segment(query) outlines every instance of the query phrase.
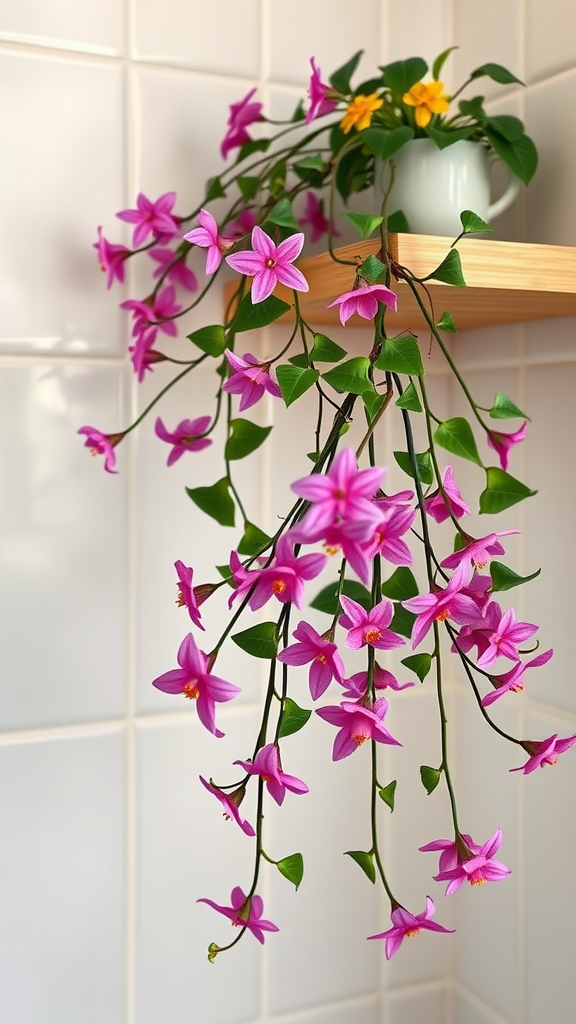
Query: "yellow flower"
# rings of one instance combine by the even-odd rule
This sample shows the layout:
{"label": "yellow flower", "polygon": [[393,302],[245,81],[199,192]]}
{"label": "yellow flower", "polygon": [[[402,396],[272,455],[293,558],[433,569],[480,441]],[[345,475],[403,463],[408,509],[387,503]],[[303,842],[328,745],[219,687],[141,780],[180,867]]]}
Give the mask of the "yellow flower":
{"label": "yellow flower", "polygon": [[416,83],[402,98],[403,103],[416,108],[415,113],[416,124],[423,128],[428,125],[433,114],[446,112],[449,107],[449,98],[442,94],[445,85],[437,80],[429,83]]}
{"label": "yellow flower", "polygon": [[359,131],[369,127],[372,119],[372,114],[383,105],[383,100],[378,97],[378,92],[367,95],[357,95],[348,105],[346,114],[340,124],[344,132],[347,133],[355,126]]}

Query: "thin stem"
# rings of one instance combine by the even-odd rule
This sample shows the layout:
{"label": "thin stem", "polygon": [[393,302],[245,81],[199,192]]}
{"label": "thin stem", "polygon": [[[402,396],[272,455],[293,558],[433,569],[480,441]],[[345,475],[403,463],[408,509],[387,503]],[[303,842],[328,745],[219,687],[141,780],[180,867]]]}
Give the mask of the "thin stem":
{"label": "thin stem", "polygon": [[442,759],[441,768],[444,774],[449,795],[453,823],[456,836],[460,833],[458,824],[456,799],[449,768],[447,738],[447,719],[444,701],[442,683],[442,671],[438,624],[434,622],[434,632],[437,691],[437,696],[441,727],[441,741]]}
{"label": "thin stem", "polygon": [[371,766],[372,782],[371,805],[371,825],[372,849],[374,857],[383,886],[393,906],[398,905],[398,901],[396,900],[386,877],[379,851],[377,829],[377,803],[378,793],[377,770],[377,749],[375,740],[371,740]]}

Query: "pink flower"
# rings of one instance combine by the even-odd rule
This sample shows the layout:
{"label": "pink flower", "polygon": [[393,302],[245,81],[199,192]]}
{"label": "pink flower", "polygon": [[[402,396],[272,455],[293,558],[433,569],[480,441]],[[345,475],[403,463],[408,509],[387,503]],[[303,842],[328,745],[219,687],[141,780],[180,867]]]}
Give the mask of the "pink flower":
{"label": "pink flower", "polygon": [[490,534],[480,539],[475,539],[466,534],[461,535],[466,542],[466,546],[450,555],[441,562],[442,567],[454,568],[469,559],[475,567],[481,569],[490,561],[492,556],[498,554],[504,554],[505,550],[496,538],[503,536],[518,534],[519,530],[510,530]]}
{"label": "pink flower", "polygon": [[153,260],[159,264],[153,275],[154,279],[166,274],[166,280],[179,284],[188,290],[193,291],[197,290],[198,284],[196,277],[192,270],[187,267],[185,261],[185,256],[176,259],[176,253],[168,248],[156,247],[149,250],[148,254]]}
{"label": "pink flower", "polygon": [[294,482],[291,486],[293,491],[312,505],[301,524],[303,536],[316,535],[318,531],[337,524],[342,520],[362,522],[364,526],[364,534],[354,538],[369,540],[380,518],[379,510],[371,500],[380,485],[385,471],[377,466],[358,471],[355,452],[350,448],[344,448],[335,458],[326,474],[313,473]]}
{"label": "pink flower", "polygon": [[201,617],[195,593],[192,586],[193,574],[193,569],[190,567],[186,567],[182,561],[177,560],[174,564],[178,578],[178,595],[176,603],[180,607],[186,607],[193,623],[201,629],[205,628],[201,622]]}
{"label": "pink flower", "polygon": [[451,512],[454,517],[459,518],[466,514],[472,514],[469,508],[463,500],[458,488],[455,483],[452,468],[448,465],[443,473],[442,486],[448,500],[448,507],[441,491],[437,490],[433,495],[425,499],[424,506],[426,511],[437,523],[441,523],[448,519]]}
{"label": "pink flower", "polygon": [[209,446],[213,442],[210,438],[200,436],[207,431],[210,423],[210,416],[205,416],[192,420],[186,419],[180,422],[172,433],[168,431],[160,417],[156,418],[155,433],[159,438],[173,446],[168,456],[167,466],[173,465],[185,452],[199,451]]}
{"label": "pink flower", "polygon": [[261,399],[266,391],[275,397],[283,397],[277,382],[270,376],[270,364],[261,362],[256,356],[248,352],[242,356],[225,349],[225,355],[234,372],[223,385],[223,390],[229,393],[241,395],[239,411],[249,408]]}
{"label": "pink flower", "polygon": [[475,886],[488,881],[498,881],[510,874],[510,870],[501,862],[493,859],[502,842],[502,832],[499,828],[483,846],[479,846],[472,841],[469,836],[459,835],[454,843],[449,840],[437,840],[419,848],[423,852],[442,850],[439,873],[434,877],[434,881],[448,881],[445,896],[450,895],[457,891],[465,880]]}
{"label": "pink flower", "polygon": [[245,128],[249,125],[261,120],[262,104],[258,102],[249,102],[257,90],[255,86],[242,100],[230,105],[230,109],[227,132],[221,144],[221,157],[226,160],[230,150],[241,146],[247,142],[251,141],[251,137]]}
{"label": "pink flower", "polygon": [[206,265],[206,273],[211,274],[219,267],[223,254],[230,246],[232,239],[219,235],[217,222],[209,211],[201,209],[198,214],[198,220],[201,226],[192,230],[183,236],[186,241],[203,248],[207,248]]}
{"label": "pink flower", "polygon": [[258,775],[265,781],[268,791],[277,804],[282,805],[285,795],[286,789],[297,794],[304,794],[309,791],[307,785],[301,780],[283,772],[281,768],[279,752],[277,746],[272,743],[266,745],[259,750],[253,762],[238,760],[233,763],[242,766],[249,775]]}
{"label": "pink flower", "polygon": [[176,293],[175,288],[171,285],[162,289],[159,293],[144,300],[130,299],[120,304],[120,308],[130,310],[134,319],[133,336],[137,336],[146,328],[151,325],[166,334],[172,336],[177,336],[177,328],[173,319],[183,307],[175,303]]}
{"label": "pink flower", "polygon": [[564,739],[558,739],[557,733],[542,741],[522,741],[521,746],[531,755],[525,765],[509,770],[512,771],[523,771],[524,774],[529,774],[538,767],[543,767],[547,764],[552,765],[556,763],[559,754],[564,752],[576,743],[576,734]]}
{"label": "pink flower", "polygon": [[308,291],[308,284],[302,273],[292,265],[301,252],[304,242],[304,233],[293,234],[276,246],[272,239],[258,226],[254,226],[251,236],[252,251],[242,251],[226,257],[226,261],[232,268],[240,273],[254,278],[251,289],[252,304],[257,304],[270,296],[278,283],[282,284],[292,289],[304,292]]}
{"label": "pink flower", "polygon": [[462,624],[478,619],[478,608],[474,599],[460,592],[469,584],[473,569],[471,565],[464,560],[458,567],[445,588],[411,598],[402,602],[403,607],[417,615],[412,634],[412,648],[416,647],[426,635],[434,622],[449,619]]}
{"label": "pink flower", "polygon": [[217,787],[209,783],[201,776],[199,776],[201,782],[206,789],[218,799],[224,808],[224,817],[229,820],[233,818],[247,836],[254,837],[256,833],[253,828],[246,820],[242,818],[239,812],[239,807],[245,795],[245,787],[241,786],[232,793],[227,794]]}
{"label": "pink flower", "polygon": [[262,918],[263,904],[261,897],[255,894],[251,898],[247,898],[241,888],[237,886],[231,892],[231,907],[225,907],[205,898],[201,898],[196,902],[202,902],[207,904],[217,911],[230,919],[233,926],[248,929],[260,943],[264,943],[264,931],[275,932],[279,930],[277,926],[271,922]]}
{"label": "pink flower", "polygon": [[553,649],[550,649],[525,663],[518,661],[511,670],[503,674],[497,676],[491,675],[490,680],[495,689],[482,698],[481,704],[485,707],[491,705],[496,700],[509,691],[516,692],[523,690],[523,675],[526,670],[531,667],[538,667],[548,662],[553,655]]}
{"label": "pink flower", "polygon": [[162,195],[154,202],[149,199],[142,193],[137,196],[137,209],[127,209],[119,212],[115,215],[123,221],[136,225],[133,234],[133,245],[136,249],[152,234],[154,238],[162,243],[168,242],[179,233],[179,218],[171,213],[176,197],[176,192],[170,192]]}
{"label": "pink flower", "polygon": [[[401,538],[412,526],[416,515],[416,511],[408,507],[396,505],[382,510],[380,514],[381,518],[376,526],[373,540],[368,546],[368,554],[371,558],[378,554],[394,565],[409,566],[413,565],[413,557],[409,547]],[[377,502],[377,508],[382,506]]]}
{"label": "pink flower", "polygon": [[316,66],[314,57],[310,57],[310,63],[312,68],[312,72],[308,89],[308,93],[310,100],[310,106],[306,115],[305,124],[309,124],[318,117],[330,113],[337,107],[336,101],[326,98],[331,87],[321,81],[321,70]]}
{"label": "pink flower", "polygon": [[252,230],[257,223],[257,217],[253,210],[245,208],[239,214],[235,220],[227,224],[226,228],[228,232],[228,236],[230,240],[235,240],[250,234]]}
{"label": "pink flower", "polygon": [[85,447],[89,448],[93,456],[98,455],[104,455],[104,467],[107,472],[114,474],[118,472],[115,468],[116,462],[116,456],[113,448],[121,441],[124,435],[123,433],[111,434],[105,434],[91,426],[84,426],[78,429],[77,433],[86,435]]}
{"label": "pink flower", "polygon": [[[327,233],[329,228],[329,222],[324,213],[324,207],[323,200],[319,200],[315,192],[308,191],[306,195],[306,205],[303,217],[299,218],[298,222],[302,227],[309,223],[311,227],[310,242],[313,243]],[[332,223],[331,228],[331,236],[338,236],[341,234]]]}
{"label": "pink flower", "polygon": [[517,431],[510,433],[504,433],[496,431],[487,431],[487,442],[489,446],[497,452],[500,460],[501,467],[505,472],[508,468],[509,460],[509,452],[515,445],[524,441],[526,436],[527,421],[524,421],[521,426]]}
{"label": "pink flower", "polygon": [[261,607],[274,595],[282,603],[293,602],[298,609],[302,607],[304,592],[304,581],[315,578],[322,570],[326,562],[326,555],[310,554],[297,558],[293,552],[293,543],[288,534],[281,536],[276,546],[275,556],[270,566],[264,569],[248,571],[243,568],[236,552],[231,553],[230,566],[237,589],[230,597],[229,608],[238,597],[248,594],[254,588],[249,604],[253,611]]}
{"label": "pink flower", "polygon": [[405,639],[386,628],[391,622],[393,615],[393,605],[389,599],[384,598],[368,612],[360,604],[345,596],[341,596],[340,602],[346,614],[339,617],[339,623],[349,630],[345,642],[345,646],[350,649],[359,649],[367,644],[377,649],[390,650],[406,644]]}
{"label": "pink flower", "polygon": [[332,758],[335,761],[350,755],[368,739],[387,744],[402,746],[400,742],[393,737],[382,723],[389,706],[387,699],[381,696],[370,706],[363,700],[356,702],[343,701],[339,706],[329,706],[317,709],[316,713],[327,722],[340,728],[334,742]]}
{"label": "pink flower", "polygon": [[152,685],[168,694],[183,694],[187,698],[197,701],[198,717],[207,730],[220,739],[224,734],[215,726],[215,702],[227,702],[234,698],[240,691],[239,687],[211,674],[208,668],[208,656],[198,649],[192,634],[188,634],[181,643],[177,657],[180,668],[171,670],[153,680]]}
{"label": "pink flower", "polygon": [[142,319],[139,323],[139,330],[135,335],[136,339],[134,344],[130,346],[128,350],[131,355],[131,361],[139,382],[143,380],[147,370],[152,370],[154,364],[166,360],[166,355],[153,348],[158,332],[157,326],[146,324]]}
{"label": "pink flower", "polygon": [[538,629],[537,625],[524,622],[517,622],[514,610],[510,607],[501,617],[496,629],[488,635],[488,645],[479,658],[477,663],[479,668],[488,669],[501,656],[514,661],[518,660],[518,652],[517,645],[529,639]]}
{"label": "pink flower", "polygon": [[[368,675],[367,671],[361,671],[342,681],[345,688],[343,692],[343,696],[360,699],[366,696],[367,692],[368,679]],[[415,685],[412,681],[404,684],[400,684],[390,671],[381,668],[377,663],[374,672],[374,689],[381,689],[390,688],[396,692]]]}
{"label": "pink flower", "polygon": [[351,291],[343,293],[325,308],[330,308],[340,305],[340,319],[343,326],[347,321],[355,312],[367,320],[373,320],[378,310],[378,302],[382,303],[396,312],[397,308],[397,295],[382,284],[370,284],[361,283]]}
{"label": "pink flower", "polygon": [[311,663],[309,678],[310,694],[314,700],[318,699],[326,690],[334,677],[339,683],[343,681],[345,669],[338,652],[337,645],[321,636],[311,625],[302,620],[292,635],[300,642],[286,647],[283,651],[278,654],[278,661],[293,666]]}
{"label": "pink flower", "polygon": [[298,542],[313,543],[320,540],[324,541],[324,550],[330,557],[341,552],[349,565],[363,583],[368,584],[372,562],[367,552],[367,546],[365,541],[367,530],[366,520],[349,520],[328,526],[322,526],[313,530],[308,529],[306,518],[290,529],[291,536]]}
{"label": "pink flower", "polygon": [[393,927],[382,933],[370,936],[369,939],[385,939],[385,954],[388,961],[400,947],[405,937],[411,937],[419,934],[422,929],[439,932],[450,933],[455,930],[446,928],[430,920],[435,911],[435,905],[433,900],[427,896],[426,901],[426,908],[424,912],[416,916],[407,911],[402,907],[398,906],[391,912],[391,919]]}
{"label": "pink flower", "polygon": [[121,284],[124,280],[124,263],[132,254],[131,250],[122,245],[110,243],[102,234],[102,226],[97,227],[98,235],[98,240],[93,246],[97,251],[100,269],[107,274],[107,288],[109,290],[116,278]]}

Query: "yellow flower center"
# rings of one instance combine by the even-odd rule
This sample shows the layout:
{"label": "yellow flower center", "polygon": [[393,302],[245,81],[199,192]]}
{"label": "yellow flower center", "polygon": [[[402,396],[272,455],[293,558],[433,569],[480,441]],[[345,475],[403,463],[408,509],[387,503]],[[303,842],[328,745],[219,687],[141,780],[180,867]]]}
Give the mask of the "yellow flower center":
{"label": "yellow flower center", "polygon": [[320,662],[320,663],[325,665],[327,662],[326,656],[322,654],[318,654],[315,659],[315,661]]}
{"label": "yellow flower center", "polygon": [[469,876],[468,880],[471,885],[475,886],[479,886],[484,884],[486,880],[484,877],[477,877]]}
{"label": "yellow flower center", "polygon": [[410,938],[420,934],[420,929],[418,928],[413,928],[407,931],[406,930],[405,936]]}
{"label": "yellow flower center", "polygon": [[285,582],[280,579],[273,581],[272,586],[273,593],[276,595],[280,595],[286,590],[286,586]]}
{"label": "yellow flower center", "polygon": [[442,622],[449,618],[451,613],[449,608],[445,608],[440,611],[435,617],[436,621]]}
{"label": "yellow flower center", "polygon": [[355,126],[359,131],[369,127],[371,122],[373,113],[383,105],[383,99],[379,98],[377,91],[369,95],[358,95],[351,101],[347,108],[346,114],[340,124],[341,127],[346,134]]}
{"label": "yellow flower center", "polygon": [[363,635],[364,639],[367,643],[373,643],[381,638],[382,635],[380,630],[374,626],[373,628],[366,630]]}
{"label": "yellow flower center", "polygon": [[351,738],[359,747],[361,745],[366,741],[367,737],[366,735],[355,735],[353,734]]}
{"label": "yellow flower center", "polygon": [[428,125],[433,114],[444,113],[449,109],[449,98],[443,94],[444,82],[432,82],[428,83],[418,82],[402,97],[402,103],[415,108],[415,118],[417,126],[423,128]]}
{"label": "yellow flower center", "polygon": [[325,553],[331,556],[335,555],[341,550],[339,546],[325,544],[323,545]]}
{"label": "yellow flower center", "polygon": [[185,685],[183,689],[183,694],[186,698],[191,699],[197,699],[199,695],[199,691],[196,685],[195,686],[196,681],[194,681]]}
{"label": "yellow flower center", "polygon": [[175,603],[176,603],[178,607],[182,607],[185,606],[185,601],[184,597],[180,588],[178,588],[177,598]]}
{"label": "yellow flower center", "polygon": [[276,265],[276,261],[272,258],[271,257],[265,260],[265,264],[266,268],[270,269],[274,267]]}

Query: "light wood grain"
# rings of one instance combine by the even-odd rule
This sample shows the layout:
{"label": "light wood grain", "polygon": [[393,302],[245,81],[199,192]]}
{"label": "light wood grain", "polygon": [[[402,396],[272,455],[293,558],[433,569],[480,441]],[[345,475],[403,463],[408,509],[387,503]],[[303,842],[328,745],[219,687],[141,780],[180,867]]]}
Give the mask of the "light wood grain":
{"label": "light wood grain", "polygon": [[[576,248],[522,243],[504,242],[465,237],[457,245],[461,258],[467,288],[458,288],[438,282],[427,282],[436,320],[447,308],[451,313],[458,330],[498,324],[576,315]],[[300,260],[297,264],[309,283],[309,292],[300,296],[301,313],[315,327],[339,323],[338,309],[326,309],[327,304],[340,294],[351,289],[355,278],[355,269],[368,255],[379,251],[379,239],[347,245],[335,251],[339,259],[352,261],[350,265],[334,262],[327,253]],[[392,259],[419,277],[424,277],[433,271],[447,255],[452,239],[436,236],[399,234],[389,236],[389,248]],[[398,313],[388,315],[389,329],[417,328],[423,320],[407,283],[399,281],[391,283],[398,296]],[[292,304],[293,296],[289,289],[279,286],[274,294]],[[229,301],[236,285],[229,282],[225,287],[225,301]],[[370,325],[356,315],[349,323]],[[284,319],[294,320],[292,310]]]}

